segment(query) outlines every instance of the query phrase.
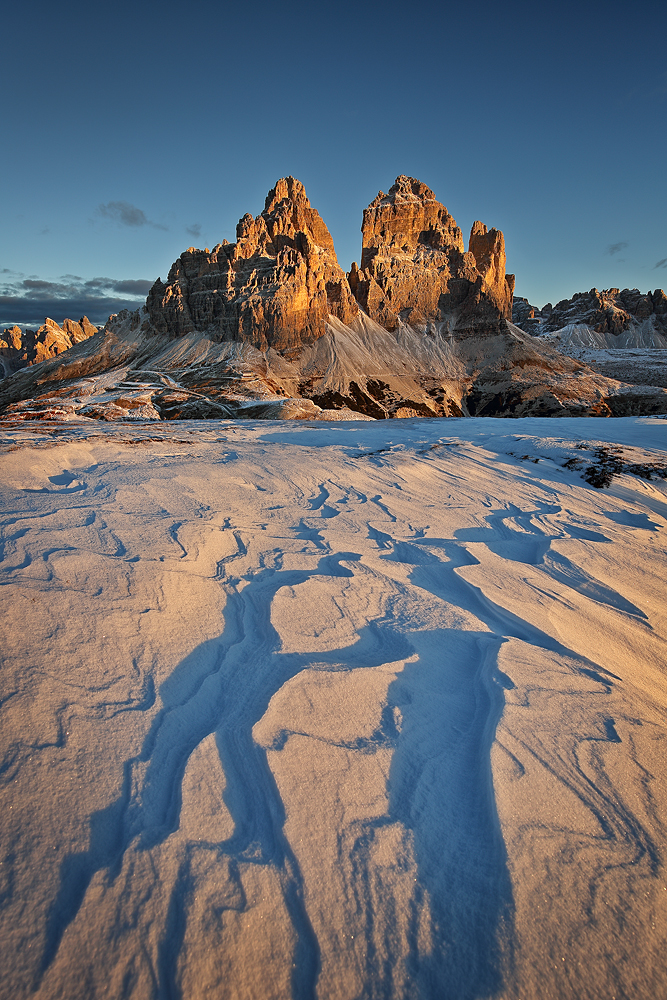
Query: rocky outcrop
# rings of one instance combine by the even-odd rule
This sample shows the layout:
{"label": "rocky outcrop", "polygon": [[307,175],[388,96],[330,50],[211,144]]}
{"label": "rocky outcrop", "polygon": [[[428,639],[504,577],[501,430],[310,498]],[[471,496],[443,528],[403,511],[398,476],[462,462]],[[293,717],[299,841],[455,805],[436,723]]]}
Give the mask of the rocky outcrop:
{"label": "rocky outcrop", "polygon": [[[280,180],[267,197],[263,213],[239,220],[236,243],[222,242],[211,251],[189,248],[172,266],[167,282],[156,281],[142,310],[118,313],[96,337],[75,344],[64,357],[53,357],[4,379],[0,385],[0,412],[3,420],[176,420],[241,418],[330,419],[332,413],[385,419],[406,417],[612,415],[667,412],[667,392],[655,384],[638,389],[559,352],[559,335],[534,338],[509,322],[514,276],[507,275],[503,234],[475,221],[466,251],[461,231],[450,214],[422,182],[401,175],[386,196],[382,191],[364,213],[361,265],[346,276],[338,264],[331,235],[297,179]],[[664,297],[614,291],[633,316],[664,317]],[[7,331],[6,350],[24,348],[20,329]],[[543,323],[531,305],[522,299],[523,319]],[[600,312],[597,298],[585,307]]]}
{"label": "rocky outcrop", "polygon": [[513,296],[512,313],[512,322],[521,329],[529,333],[533,334],[538,332],[540,323],[540,311],[538,307],[531,305],[527,298],[517,296]]}
{"label": "rocky outcrop", "polygon": [[354,263],[348,276],[353,293],[364,310],[371,318],[389,330],[396,329],[400,321],[415,326],[444,322],[451,333],[462,337],[471,333],[500,332],[504,327],[504,320],[510,319],[514,277],[505,273],[506,260],[503,234],[478,222],[473,224],[467,253],[461,231],[453,218],[428,187],[416,179],[401,174],[386,195],[381,191],[363,214],[361,268]]}
{"label": "rocky outcrop", "polygon": [[400,320],[411,325],[446,324],[449,331],[458,335],[499,331],[511,314],[513,276],[506,276],[503,233],[477,222],[473,226],[467,253],[457,223],[428,187],[416,179],[400,176],[387,195],[381,192],[363,214],[361,269],[354,264],[347,277],[338,264],[331,235],[318,212],[311,206],[302,183],[291,177],[280,180],[267,197],[264,211],[255,218],[248,214],[238,222],[236,243],[219,243],[212,251],[188,249],[171,268],[166,284],[158,279],[148,296],[149,328],[175,338],[197,330],[216,342],[233,340],[249,343],[261,350],[296,351],[323,336],[330,315],[349,325],[360,308],[389,331],[396,328]]}
{"label": "rocky outcrop", "polygon": [[0,371],[6,376],[23,368],[34,365],[61,354],[96,333],[98,329],[84,315],[78,323],[66,318],[61,327],[52,319],[46,318],[44,324],[35,331],[31,330],[22,331],[20,327],[15,326],[4,330],[0,339]]}
{"label": "rocky outcrop", "polygon": [[[662,289],[643,293],[636,289],[612,289],[600,291],[596,289],[562,300],[554,307],[549,303],[541,309],[533,306],[524,298],[514,298],[513,320],[521,329],[549,342],[560,351],[585,362],[592,370],[605,377],[630,382],[637,386],[660,387],[667,388],[667,297]],[[645,405],[637,395],[633,404],[640,409]],[[638,409],[631,412],[651,412]]]}
{"label": "rocky outcrop", "polygon": [[543,334],[557,331],[569,326],[586,326],[594,332],[614,338],[629,330],[648,325],[661,336],[667,335],[667,297],[661,288],[644,294],[637,289],[623,289],[613,288],[601,291],[594,288],[587,292],[577,293],[571,298],[559,301],[554,307],[549,302],[541,309],[531,305],[526,298],[515,297],[513,307],[513,321],[528,333]]}
{"label": "rocky outcrop", "polygon": [[213,341],[239,341],[249,343],[260,349],[293,350],[312,342],[324,334],[329,314],[348,324],[359,311],[345,274],[338,263],[331,236],[319,213],[311,207],[303,185],[292,176],[279,181],[267,196],[264,212],[254,218],[248,213],[238,223],[236,244],[224,241],[212,250],[188,249],[172,267],[166,283],[157,280],[150,292],[147,301],[150,325],[156,331],[176,338],[197,329]]}
{"label": "rocky outcrop", "polygon": [[378,255],[384,256],[390,251],[413,254],[420,245],[436,250],[456,249],[463,255],[464,245],[461,231],[446,208],[436,200],[433,191],[419,180],[402,175],[397,178],[386,196],[381,190],[363,214],[361,267],[366,270]]}

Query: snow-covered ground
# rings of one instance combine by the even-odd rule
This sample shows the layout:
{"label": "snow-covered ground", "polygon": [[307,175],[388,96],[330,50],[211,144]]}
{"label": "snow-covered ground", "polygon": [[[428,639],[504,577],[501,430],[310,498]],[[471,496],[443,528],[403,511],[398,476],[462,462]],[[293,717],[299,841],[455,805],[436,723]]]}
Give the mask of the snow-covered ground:
{"label": "snow-covered ground", "polygon": [[667,766],[667,485],[621,472],[607,489],[594,489],[581,476],[611,455],[626,469],[667,463],[667,421],[653,418],[408,420],[328,423],[206,421],[142,425],[23,425],[0,435],[2,632],[0,937],[3,955],[0,996],[8,998],[258,998],[590,1000],[663,996],[667,979]]}
{"label": "snow-covered ground", "polygon": [[652,324],[648,322],[631,328],[617,335],[602,333],[584,324],[572,324],[560,330],[541,335],[543,339],[567,355],[577,359],[606,377],[641,386],[667,387],[667,338],[655,330]]}
{"label": "snow-covered ground", "polygon": [[639,348],[619,349],[594,349],[573,347],[568,349],[569,355],[582,361],[594,370],[608,377],[640,385],[647,385],[667,387],[667,350]]}

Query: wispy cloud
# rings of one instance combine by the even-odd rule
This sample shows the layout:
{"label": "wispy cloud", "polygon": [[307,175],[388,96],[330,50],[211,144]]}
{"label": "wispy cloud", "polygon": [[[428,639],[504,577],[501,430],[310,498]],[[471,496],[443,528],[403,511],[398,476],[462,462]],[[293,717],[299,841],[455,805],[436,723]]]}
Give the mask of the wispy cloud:
{"label": "wispy cloud", "polygon": [[150,280],[97,277],[85,280],[79,276],[68,274],[55,279],[44,279],[38,276],[23,276],[4,268],[0,273],[0,328],[17,324],[23,326],[41,325],[47,315],[60,323],[65,318],[79,319],[85,313],[93,323],[103,324],[109,315],[124,308],[135,309],[142,304],[152,284]]}
{"label": "wispy cloud", "polygon": [[161,230],[167,231],[167,227],[150,220],[141,209],[125,201],[111,201],[107,203],[98,205],[97,213],[103,217],[116,222],[120,225],[132,228],[138,228],[147,226]]}
{"label": "wispy cloud", "polygon": [[655,264],[654,269],[665,268],[667,268],[667,258],[664,258],[660,260]]}
{"label": "wispy cloud", "polygon": [[201,224],[195,222],[193,225],[186,227],[186,232],[194,238],[199,238],[201,235]]}
{"label": "wispy cloud", "polygon": [[613,256],[629,246],[628,242],[624,241],[620,241],[615,243],[608,245],[607,249],[605,253],[611,256]]}

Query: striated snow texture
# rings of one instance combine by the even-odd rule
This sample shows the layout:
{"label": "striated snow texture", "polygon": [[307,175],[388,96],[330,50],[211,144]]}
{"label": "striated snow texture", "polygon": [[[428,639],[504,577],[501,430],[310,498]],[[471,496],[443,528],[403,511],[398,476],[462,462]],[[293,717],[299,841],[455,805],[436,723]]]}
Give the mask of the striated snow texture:
{"label": "striated snow texture", "polygon": [[664,350],[667,346],[667,336],[657,331],[648,320],[642,324],[634,326],[617,334],[596,330],[583,323],[573,323],[553,332],[541,335],[559,349],[566,353],[579,349],[600,350],[619,350],[638,349],[644,351]]}
{"label": "striated snow texture", "polygon": [[[650,418],[354,422],[190,421],[144,425],[21,425],[0,438],[2,631],[0,939],[3,943],[2,998],[233,998],[590,1000],[662,996],[666,979],[667,692],[667,489],[659,471],[667,460],[667,421]],[[594,489],[582,477],[598,455],[618,458],[609,489]]]}

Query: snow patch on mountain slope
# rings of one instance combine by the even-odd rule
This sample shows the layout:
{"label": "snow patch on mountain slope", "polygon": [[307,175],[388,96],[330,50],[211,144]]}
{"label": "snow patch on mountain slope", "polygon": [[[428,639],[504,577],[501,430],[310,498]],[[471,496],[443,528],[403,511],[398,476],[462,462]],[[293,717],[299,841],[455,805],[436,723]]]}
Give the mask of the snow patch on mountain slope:
{"label": "snow patch on mountain slope", "polygon": [[635,349],[639,348],[658,349],[667,349],[667,337],[655,329],[652,317],[617,334],[595,330],[585,324],[570,324],[557,331],[543,335],[544,339],[552,343],[567,354],[573,349]]}

